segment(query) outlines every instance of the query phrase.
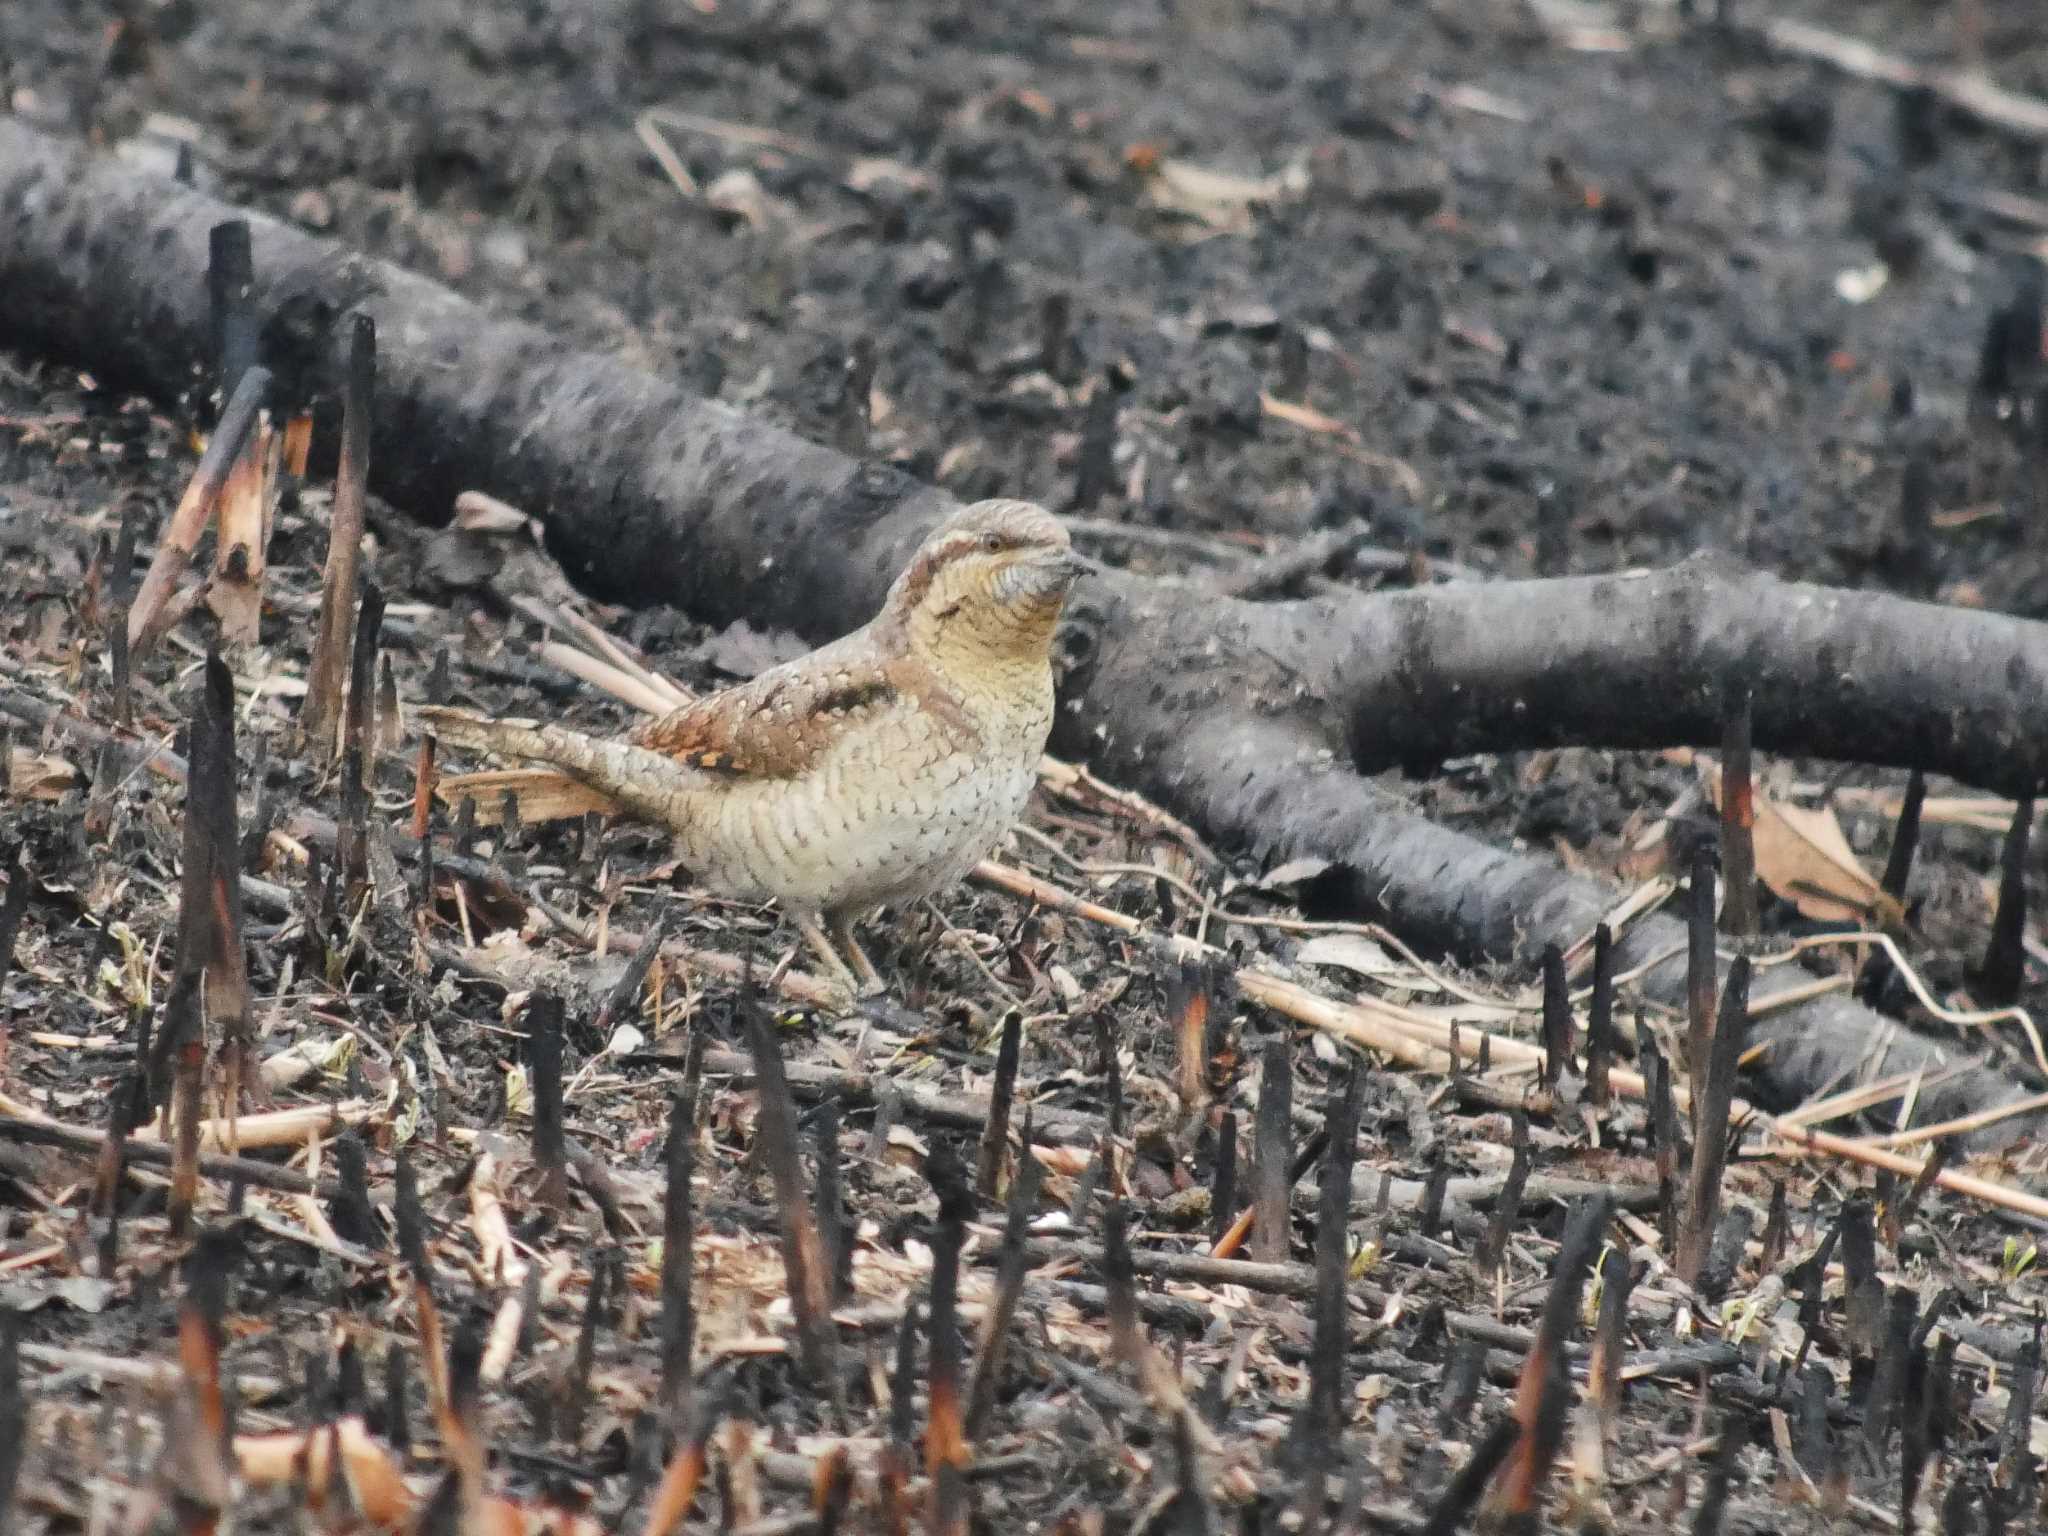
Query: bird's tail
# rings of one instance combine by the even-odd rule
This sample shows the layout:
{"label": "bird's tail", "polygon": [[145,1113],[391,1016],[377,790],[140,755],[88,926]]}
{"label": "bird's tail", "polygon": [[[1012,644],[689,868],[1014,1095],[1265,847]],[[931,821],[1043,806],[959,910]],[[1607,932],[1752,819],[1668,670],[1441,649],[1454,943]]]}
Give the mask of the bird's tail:
{"label": "bird's tail", "polygon": [[466,793],[476,799],[479,819],[485,819],[487,797],[495,802],[489,809],[491,820],[499,817],[508,792],[517,804],[522,823],[578,815],[588,811],[623,812],[659,823],[669,815],[675,795],[697,786],[690,771],[670,757],[631,741],[596,738],[563,728],[524,720],[493,719],[443,707],[417,708],[415,718],[442,743],[546,764],[548,768],[449,776],[442,781],[439,794],[455,803]]}
{"label": "bird's tail", "polygon": [[522,825],[583,815],[588,812],[616,813],[622,809],[616,798],[562,769],[589,766],[588,754],[575,748],[587,738],[524,721],[491,719],[444,707],[420,707],[415,717],[442,743],[474,751],[488,751],[562,766],[556,767],[485,771],[441,777],[435,791],[451,807],[465,798],[474,800],[477,825],[494,825],[502,821],[506,799],[510,795]]}
{"label": "bird's tail", "polygon": [[485,771],[441,777],[435,791],[446,804],[456,807],[466,797],[475,803],[475,825],[491,827],[503,821],[507,796],[515,803],[520,826],[576,817],[592,812],[615,815],[621,808],[614,799],[553,768]]}

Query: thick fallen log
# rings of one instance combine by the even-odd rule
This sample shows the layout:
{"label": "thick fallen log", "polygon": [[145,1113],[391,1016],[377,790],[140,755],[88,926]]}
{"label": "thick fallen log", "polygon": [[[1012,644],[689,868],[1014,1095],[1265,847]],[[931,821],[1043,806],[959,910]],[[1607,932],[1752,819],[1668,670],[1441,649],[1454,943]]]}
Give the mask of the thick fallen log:
{"label": "thick fallen log", "polygon": [[[1750,688],[1759,749],[1922,766],[2002,790],[2033,789],[2048,767],[2048,738],[2031,728],[2048,696],[2048,628],[2010,619],[1714,571],[1698,562],[1672,571],[1262,605],[1108,571],[1084,581],[1063,641],[1068,666],[1055,745],[1199,822],[1215,837],[1265,853],[1320,856],[1347,871],[1358,896],[1403,930],[1465,956],[1520,961],[1585,935],[1620,895],[1536,858],[1499,851],[1419,818],[1354,770],[1569,741],[1632,746],[1715,743],[1729,687]],[[742,617],[823,640],[865,620],[913,546],[955,503],[887,466],[860,464],[605,357],[574,351],[533,327],[493,318],[435,283],[0,119],[0,338],[163,397],[189,390],[209,347],[205,273],[211,227],[232,216],[250,219],[267,363],[289,389],[330,373],[337,319],[355,309],[376,320],[381,364],[372,456],[378,492],[424,519],[445,517],[458,491],[477,488],[518,503],[542,519],[550,548],[579,585],[609,600],[673,603],[713,623]],[[1765,1085],[1788,1098],[1854,1070],[1883,1019],[1830,997],[1765,1019]],[[2019,1095],[1993,1072],[1951,1075],[1921,1098],[1922,1118],[1961,1116]],[[1625,969],[1683,943],[1673,920],[1632,924],[1618,962]],[[1887,1074],[1936,1063],[1950,1046],[1902,1034],[1880,1064]],[[1682,1000],[1681,963],[1644,978],[1651,997]],[[1760,979],[1757,1002],[1798,978]]]}

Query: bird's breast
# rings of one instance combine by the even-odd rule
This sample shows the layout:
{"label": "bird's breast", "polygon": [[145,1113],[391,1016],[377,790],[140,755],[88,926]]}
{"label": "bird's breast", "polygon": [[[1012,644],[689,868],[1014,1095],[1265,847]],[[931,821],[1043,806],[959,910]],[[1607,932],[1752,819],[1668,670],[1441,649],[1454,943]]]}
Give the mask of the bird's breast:
{"label": "bird's breast", "polygon": [[727,895],[774,898],[792,907],[815,911],[853,910],[922,897],[960,878],[999,841],[1021,812],[1031,787],[1050,716],[1049,703],[1042,721],[1029,709],[1007,720],[977,711],[969,726],[922,702],[889,712],[846,735],[802,778],[727,787],[678,819],[678,853],[702,883]]}

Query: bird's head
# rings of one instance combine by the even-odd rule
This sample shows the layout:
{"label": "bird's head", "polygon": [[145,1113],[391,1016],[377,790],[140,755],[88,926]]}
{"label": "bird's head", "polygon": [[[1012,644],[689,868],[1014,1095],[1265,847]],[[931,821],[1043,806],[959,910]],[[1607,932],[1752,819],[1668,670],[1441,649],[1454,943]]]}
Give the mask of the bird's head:
{"label": "bird's head", "polygon": [[1081,569],[1064,526],[1041,506],[1018,500],[988,500],[972,504],[933,531],[892,586],[885,612],[904,623],[911,650],[937,662],[959,665],[1015,664],[1046,665],[1063,602]]}

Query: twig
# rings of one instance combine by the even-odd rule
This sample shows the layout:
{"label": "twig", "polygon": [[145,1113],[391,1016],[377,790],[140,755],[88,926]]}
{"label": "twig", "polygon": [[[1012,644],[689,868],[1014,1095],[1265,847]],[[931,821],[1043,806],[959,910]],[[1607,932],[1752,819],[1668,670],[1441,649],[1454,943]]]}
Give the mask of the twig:
{"label": "twig", "polygon": [[364,529],[375,374],[376,329],[369,315],[357,314],[350,325],[343,393],[342,445],[331,514],[318,627],[309,665],[309,686],[301,717],[307,741],[325,758],[336,752],[344,683],[351,653],[359,548]]}
{"label": "twig", "polygon": [[2048,102],[2005,90],[1974,70],[1925,68],[1859,40],[1780,16],[1751,29],[1769,49],[1826,64],[1850,76],[1903,89],[1927,88],[1952,109],[1994,127],[2031,140],[2048,140]]}

